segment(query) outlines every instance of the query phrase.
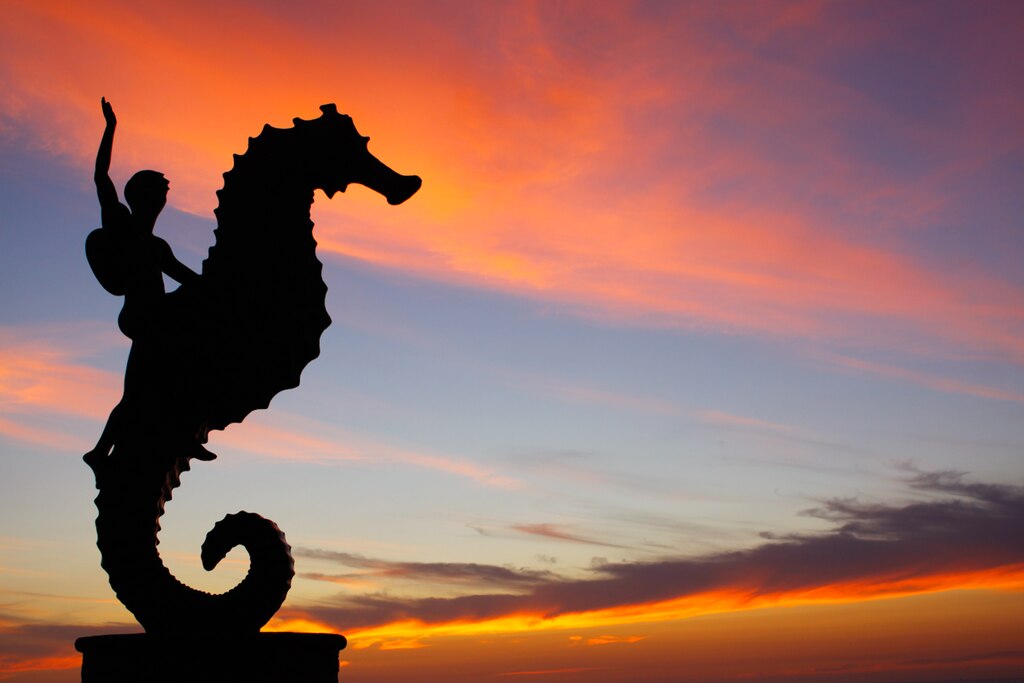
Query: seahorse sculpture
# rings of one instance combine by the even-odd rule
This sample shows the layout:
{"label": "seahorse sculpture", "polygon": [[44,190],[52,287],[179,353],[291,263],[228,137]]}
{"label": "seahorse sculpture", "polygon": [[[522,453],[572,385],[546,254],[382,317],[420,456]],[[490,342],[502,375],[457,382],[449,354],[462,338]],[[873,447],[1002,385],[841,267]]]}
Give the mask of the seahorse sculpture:
{"label": "seahorse sculpture", "polygon": [[374,157],[349,117],[339,114],[334,105],[323,105],[321,117],[310,121],[295,119],[291,129],[264,128],[224,176],[224,188],[218,192],[216,240],[198,278],[163,296],[149,334],[134,340],[128,366],[134,391],[130,405],[110,456],[91,463],[97,479],[98,544],[112,589],[149,633],[246,633],[259,631],[283,603],[294,574],[290,548],[275,523],[245,511],[225,517],[208,534],[200,552],[205,569],[212,569],[234,545],[244,545],[250,556],[250,570],[240,584],[224,594],[211,595],[186,586],[171,575],[158,554],[159,518],[196,453],[196,436],[243,420],[253,410],[267,407],[274,394],[298,385],[301,371],[319,352],[319,338],[330,323],[310,213],[315,188],[330,196],[356,182],[383,194],[390,204],[401,204],[421,187],[419,177],[399,175]]}

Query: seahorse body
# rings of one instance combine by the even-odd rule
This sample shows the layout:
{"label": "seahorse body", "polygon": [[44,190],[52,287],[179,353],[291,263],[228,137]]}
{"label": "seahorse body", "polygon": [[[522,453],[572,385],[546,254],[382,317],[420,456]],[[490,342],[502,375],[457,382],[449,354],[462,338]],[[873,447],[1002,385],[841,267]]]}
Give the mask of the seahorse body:
{"label": "seahorse body", "polygon": [[310,213],[314,189],[321,188],[330,196],[355,181],[383,194],[391,204],[399,204],[420,189],[420,178],[395,173],[371,155],[349,117],[339,114],[333,104],[322,106],[323,116],[283,130],[266,126],[224,176],[225,184],[218,194],[216,239],[198,280],[166,295],[158,320],[146,338],[134,340],[129,363],[129,383],[136,387],[129,415],[110,456],[97,468],[97,532],[102,564],[117,595],[148,632],[257,632],[282,605],[294,573],[289,547],[276,524],[250,512],[229,515],[210,531],[201,551],[204,567],[211,570],[233,546],[242,545],[250,554],[250,570],[239,586],[214,596],[191,588],[176,580],[162,563],[157,548],[160,516],[194,455],[195,435],[241,421],[253,410],[266,407],[277,392],[297,386],[303,368],[319,354],[319,337],[330,323]]}

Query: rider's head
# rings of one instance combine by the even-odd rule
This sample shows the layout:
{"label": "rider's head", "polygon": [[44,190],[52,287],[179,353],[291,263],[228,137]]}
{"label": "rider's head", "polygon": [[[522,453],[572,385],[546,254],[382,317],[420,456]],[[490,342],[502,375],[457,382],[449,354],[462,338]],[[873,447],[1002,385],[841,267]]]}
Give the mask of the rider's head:
{"label": "rider's head", "polygon": [[134,215],[150,215],[154,217],[160,212],[166,203],[169,183],[162,173],[151,170],[142,170],[133,175],[126,184],[124,191],[125,199]]}

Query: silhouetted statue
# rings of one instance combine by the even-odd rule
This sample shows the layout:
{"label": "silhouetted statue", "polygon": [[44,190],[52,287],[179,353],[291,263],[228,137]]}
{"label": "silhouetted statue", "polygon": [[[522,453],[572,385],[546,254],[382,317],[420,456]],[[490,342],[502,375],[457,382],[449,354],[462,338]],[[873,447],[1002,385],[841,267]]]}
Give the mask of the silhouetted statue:
{"label": "silhouetted statue", "polygon": [[[215,457],[203,448],[207,432],[241,421],[254,409],[266,407],[277,392],[297,386],[303,368],[319,354],[319,337],[330,323],[309,212],[316,187],[330,196],[356,182],[383,194],[391,205],[403,202],[421,187],[419,177],[398,175],[368,152],[367,141],[334,105],[322,105],[320,118],[309,121],[295,119],[291,129],[264,128],[224,176],[224,188],[218,192],[216,240],[199,276],[177,261],[167,243],[152,234],[169,186],[161,174],[142,170],[124,188],[128,208],[121,204],[107,174],[116,122],[111,106],[103,99],[106,128],[97,158],[96,179],[104,225],[87,239],[87,255],[98,280],[109,292],[126,297],[118,325],[132,340],[122,400],[114,410],[96,447],[84,457],[96,475],[99,513],[96,524],[102,564],[117,595],[150,634],[230,634],[258,632],[282,604],[294,573],[290,549],[277,525],[253,513],[230,514],[208,533],[201,555],[204,567],[211,570],[235,545],[244,545],[250,556],[250,570],[241,584],[221,595],[206,594],[179,583],[164,566],[157,550],[160,515],[191,460]],[[178,289],[164,293],[163,273],[182,283]]]}

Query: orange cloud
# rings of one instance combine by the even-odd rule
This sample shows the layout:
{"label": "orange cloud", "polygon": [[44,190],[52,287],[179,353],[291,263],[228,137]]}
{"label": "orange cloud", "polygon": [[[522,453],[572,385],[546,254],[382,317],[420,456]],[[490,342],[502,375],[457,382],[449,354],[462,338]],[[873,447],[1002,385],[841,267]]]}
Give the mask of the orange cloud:
{"label": "orange cloud", "polygon": [[32,658],[21,658],[10,656],[0,656],[0,676],[5,678],[20,673],[42,671],[53,671],[77,668],[81,666],[81,655],[63,655]]}
{"label": "orange cloud", "polygon": [[[829,22],[828,12],[742,11],[715,14],[754,46],[799,31],[806,67],[783,68],[754,49],[713,39],[706,10],[681,6],[671,21],[651,22],[626,5],[563,7],[557,17],[540,4],[493,9],[460,8],[443,17],[425,9],[348,11],[329,5],[309,7],[309,18],[277,16],[272,8],[225,4],[205,11],[186,5],[157,9],[108,1],[81,6],[15,2],[8,7],[5,116],[87,169],[100,133],[98,94],[106,94],[123,116],[114,158],[118,175],[142,166],[163,168],[172,180],[172,202],[181,209],[209,217],[221,173],[265,120],[279,126],[329,100],[353,115],[381,159],[427,180],[416,201],[395,211],[359,192],[315,209],[321,249],[427,277],[558,303],[580,314],[615,321],[899,346],[906,341],[1023,361],[1024,289],[1010,281],[964,269],[937,268],[915,254],[913,232],[949,207],[947,185],[1001,153],[992,123],[1008,128],[1000,109],[973,103],[956,143],[919,127],[816,69],[830,50],[846,50],[885,28]],[[856,154],[858,140],[840,133],[854,124],[867,125],[903,141],[910,156],[939,146],[948,151],[930,174],[909,180]],[[432,35],[435,50],[425,54],[409,36]],[[745,64],[744,79],[733,73],[735,63]],[[589,27],[566,37],[567,26]]]}
{"label": "orange cloud", "polygon": [[306,618],[289,618],[276,615],[271,620],[262,630],[270,632],[286,632],[317,633],[332,632],[333,630],[331,626],[325,623],[319,622]]}
{"label": "orange cloud", "polygon": [[[567,644],[565,632],[539,630],[481,637],[477,635],[422,638],[423,633],[409,632],[408,639],[420,638],[425,647],[396,651],[368,645],[346,649],[351,675],[372,683],[422,678],[425,670],[441,675],[454,671],[473,680],[485,680],[503,673],[530,675],[543,679],[545,671],[564,673],[567,679],[608,683],[637,680],[664,682],[684,680],[804,679],[850,683],[870,680],[923,679],[939,671],[943,680],[1012,677],[1019,669],[1024,654],[1019,647],[1021,593],[989,591],[956,591],[883,601],[810,606],[785,606],[707,616],[702,618],[632,627],[625,631],[602,628],[575,631]],[[574,647],[587,639],[608,636],[630,638],[634,634],[647,636],[627,647]],[[311,632],[332,631],[331,624],[306,624]],[[66,627],[57,631],[65,649],[71,638]]]}
{"label": "orange cloud", "polygon": [[585,672],[600,671],[606,667],[568,667],[566,668],[518,671],[498,673],[498,675],[503,677],[518,676],[544,676],[562,674],[568,674]]}
{"label": "orange cloud", "polygon": [[[714,590],[670,600],[622,605],[610,608],[553,615],[540,611],[524,611],[512,615],[439,622],[404,620],[368,627],[345,626],[343,622],[330,628],[344,628],[351,639],[361,647],[410,641],[425,642],[440,638],[504,634],[520,634],[673,622],[708,615],[730,613],[774,607],[843,604],[957,590],[1002,590],[1019,591],[1024,589],[1024,563],[1015,566],[993,570],[928,577],[924,580],[874,579],[864,582],[839,583],[815,589],[761,593],[758,587]],[[639,642],[642,637],[606,641],[599,637],[586,644],[595,645],[617,642]],[[303,609],[291,609],[289,614],[303,614]],[[334,619],[327,619],[326,624],[334,624]]]}
{"label": "orange cloud", "polygon": [[639,642],[645,639],[645,636],[625,636],[604,635],[596,637],[584,639],[585,644],[590,646],[597,645],[602,645],[624,643],[629,644]]}

